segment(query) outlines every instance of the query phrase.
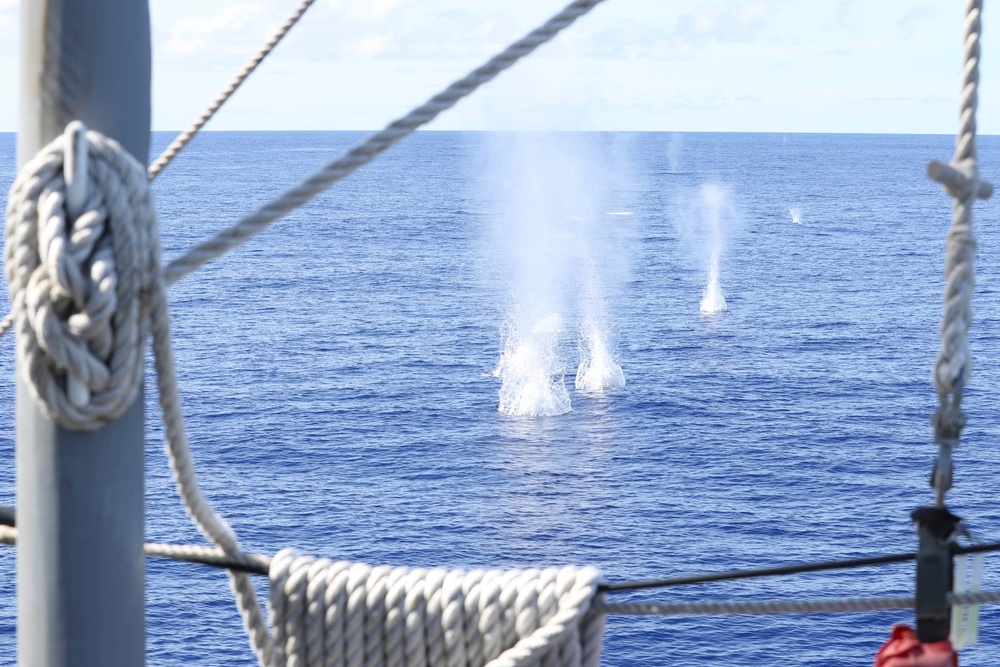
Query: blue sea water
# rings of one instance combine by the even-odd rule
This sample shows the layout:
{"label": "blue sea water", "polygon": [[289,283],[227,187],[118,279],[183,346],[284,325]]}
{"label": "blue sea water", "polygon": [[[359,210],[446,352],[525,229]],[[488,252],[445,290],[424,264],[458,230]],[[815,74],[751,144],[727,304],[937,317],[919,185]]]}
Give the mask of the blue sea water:
{"label": "blue sea water", "polygon": [[[459,567],[594,564],[612,581],[907,551],[916,547],[908,512],[932,499],[926,484],[934,451],[928,419],[936,404],[929,374],[938,346],[944,239],[951,202],[923,173],[927,160],[951,156],[952,138],[941,136],[713,134],[584,134],[553,137],[421,132],[265,233],[170,289],[175,348],[190,438],[203,489],[251,550],[268,554],[288,545],[316,555],[402,565]],[[564,309],[559,352],[573,409],[552,417],[511,417],[497,411],[502,326],[526,288],[513,268],[524,259],[503,228],[529,199],[512,208],[525,177],[507,157],[517,144],[549,157],[544,173],[601,176],[591,228],[608,282],[605,293],[627,387],[601,396],[573,390],[577,350],[573,306]],[[774,617],[610,618],[603,664],[614,666],[868,665],[892,623],[910,619],[901,612]],[[297,181],[364,135],[353,133],[208,133],[203,134],[154,185],[168,259]],[[975,362],[952,506],[983,539],[1000,540],[996,495],[1000,465],[1000,250],[996,203],[984,202],[976,208],[979,243],[972,346]],[[254,664],[225,577],[220,571],[150,558],[147,565],[147,664],[225,666]],[[912,565],[686,587],[614,599],[805,598],[905,594],[912,588]],[[734,220],[719,276],[730,310],[709,317],[698,312],[706,274],[683,224],[702,184],[712,182],[729,189]],[[163,454],[152,384],[147,387],[147,539],[202,543],[177,500]],[[0,504],[13,505],[13,344],[0,340]],[[15,665],[14,557],[0,550],[0,665]],[[963,653],[964,665],[1000,664],[1000,612],[984,609],[980,643]],[[1000,139],[980,139],[981,169],[987,178],[1000,178]],[[14,176],[14,137],[0,134],[0,188],[5,193]],[[986,588],[1000,587],[996,558],[987,560]],[[542,177],[533,201],[554,211]],[[157,133],[154,152],[171,138]]]}

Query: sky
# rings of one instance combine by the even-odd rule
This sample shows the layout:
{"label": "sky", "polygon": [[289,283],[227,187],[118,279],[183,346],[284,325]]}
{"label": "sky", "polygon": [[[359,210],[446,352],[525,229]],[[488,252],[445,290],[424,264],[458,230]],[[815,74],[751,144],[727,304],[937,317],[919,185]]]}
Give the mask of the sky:
{"label": "sky", "polygon": [[[432,123],[430,130],[579,130],[918,133],[952,134],[956,131],[961,69],[963,0],[607,0],[553,41]],[[402,115],[558,11],[569,0],[319,0],[206,129],[215,130],[373,130]],[[153,130],[177,130],[187,125],[291,11],[299,0],[151,0],[153,43]],[[0,131],[17,131],[18,0],[0,0],[0,88],[13,94],[0,96]],[[993,50],[992,34],[1000,41],[1000,12],[995,23],[988,4],[985,10],[979,128],[982,133],[1000,133],[1000,48]]]}

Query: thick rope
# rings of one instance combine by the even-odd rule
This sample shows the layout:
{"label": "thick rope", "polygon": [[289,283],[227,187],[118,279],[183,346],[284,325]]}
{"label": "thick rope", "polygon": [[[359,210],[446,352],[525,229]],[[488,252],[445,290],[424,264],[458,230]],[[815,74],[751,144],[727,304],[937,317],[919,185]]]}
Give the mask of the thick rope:
{"label": "thick rope", "polygon": [[966,11],[963,77],[960,108],[960,123],[954,155],[949,165],[934,161],[928,165],[928,176],[942,184],[953,199],[953,217],[947,240],[947,254],[945,266],[944,312],[940,328],[941,346],[933,375],[939,398],[939,406],[932,419],[939,450],[932,481],[936,491],[936,504],[943,507],[945,493],[951,486],[953,474],[952,450],[958,446],[966,418],[960,406],[971,372],[971,357],[968,344],[968,330],[972,321],[971,299],[974,286],[973,266],[976,244],[973,228],[972,204],[976,198],[988,198],[992,193],[992,186],[979,178],[975,137],[978,94],[982,0],[969,0]]}
{"label": "thick rope", "polygon": [[601,575],[592,567],[513,571],[456,571],[379,567],[302,556],[287,548],[272,559],[270,607],[274,639],[274,667],[307,667],[345,664],[357,667],[399,667],[413,665],[459,667],[551,665],[555,667],[598,667],[603,637],[604,616],[590,609]]}
{"label": "thick rope", "polygon": [[552,18],[463,78],[453,83],[427,102],[368,138],[319,170],[299,185],[284,192],[277,198],[218,234],[194,247],[166,266],[166,282],[170,285],[212,260],[243,243],[275,221],[308,202],[313,198],[373,159],[421,126],[426,124],[543,44],[544,44],[604,0],[576,0]]}
{"label": "thick rope", "polygon": [[[601,600],[595,601],[593,608],[601,613],[623,615],[677,615],[682,616],[731,614],[764,615],[859,612],[906,609],[914,608],[915,600],[914,596],[894,596],[890,597],[852,598],[817,600],[756,600],[734,601],[708,601],[661,603],[609,603]],[[1000,603],[1000,591],[984,591],[971,593],[950,593],[947,601],[952,605],[972,605]]]}
{"label": "thick rope", "polygon": [[[144,543],[144,554],[148,557],[155,557],[184,562],[227,568],[237,568],[247,572],[266,574],[270,566],[271,559],[262,555],[238,553],[227,553],[217,548],[199,546],[162,543]],[[0,544],[16,547],[18,530],[15,526],[0,525]]]}
{"label": "thick rope", "polygon": [[[200,493],[186,437],[171,346],[169,313],[161,271],[157,223],[145,170],[115,142],[94,131],[82,133],[82,124],[75,122],[18,172],[8,203],[6,269],[14,318],[18,331],[18,365],[26,375],[32,392],[52,419],[69,429],[95,429],[114,420],[136,399],[143,375],[145,341],[151,331],[168,456],[178,491],[196,527],[226,554],[241,554],[235,534]],[[229,571],[239,607],[261,665],[269,663],[270,643],[248,573]],[[82,171],[74,165],[87,164],[83,196],[79,174],[69,181],[62,174]]]}
{"label": "thick rope", "polygon": [[227,86],[223,89],[209,105],[192,123],[189,127],[176,137],[173,141],[148,168],[148,178],[153,181],[188,144],[201,129],[215,114],[286,35],[316,0],[303,0],[288,18],[254,55],[250,59]]}
{"label": "thick rope", "polygon": [[87,149],[78,153],[79,170],[63,157],[83,135],[77,123],[42,150],[21,171],[10,192],[7,210],[5,268],[11,302],[11,316],[18,330],[17,353],[32,392],[47,416],[66,428],[94,430],[116,419],[135,401],[142,383],[145,340],[150,322],[144,296],[160,273],[152,257],[157,254],[155,211],[144,172],[135,170],[135,161],[115,143],[97,134],[87,137]]}

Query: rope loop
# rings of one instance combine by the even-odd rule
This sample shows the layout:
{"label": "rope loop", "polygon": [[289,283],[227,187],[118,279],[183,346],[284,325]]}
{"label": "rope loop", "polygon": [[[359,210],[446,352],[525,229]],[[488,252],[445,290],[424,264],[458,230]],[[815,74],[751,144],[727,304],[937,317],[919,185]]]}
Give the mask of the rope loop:
{"label": "rope loop", "polygon": [[94,430],[116,419],[135,401],[142,383],[145,342],[149,331],[148,290],[159,273],[158,234],[155,210],[145,169],[115,141],[75,121],[22,168],[10,192],[7,210],[5,264],[14,321],[18,333],[17,351],[31,391],[48,417],[71,430]]}

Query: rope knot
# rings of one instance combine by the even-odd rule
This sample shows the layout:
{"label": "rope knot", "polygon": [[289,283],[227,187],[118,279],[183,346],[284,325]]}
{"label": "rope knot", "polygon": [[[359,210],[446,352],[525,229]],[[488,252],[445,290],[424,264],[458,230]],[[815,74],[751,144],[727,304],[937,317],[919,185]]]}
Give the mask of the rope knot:
{"label": "rope knot", "polygon": [[990,182],[982,179],[979,175],[975,159],[954,159],[950,165],[936,160],[931,161],[926,168],[928,177],[941,184],[953,199],[961,201],[974,197],[980,199],[989,199],[993,193],[993,187]]}
{"label": "rope knot", "polygon": [[21,169],[10,193],[7,210],[5,264],[14,321],[17,328],[19,364],[36,399],[50,418],[70,430],[93,430],[116,419],[133,403],[142,384],[145,340],[149,331],[148,291],[159,274],[158,237],[155,210],[145,169],[115,141],[74,122]]}

